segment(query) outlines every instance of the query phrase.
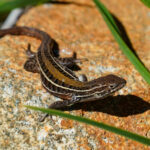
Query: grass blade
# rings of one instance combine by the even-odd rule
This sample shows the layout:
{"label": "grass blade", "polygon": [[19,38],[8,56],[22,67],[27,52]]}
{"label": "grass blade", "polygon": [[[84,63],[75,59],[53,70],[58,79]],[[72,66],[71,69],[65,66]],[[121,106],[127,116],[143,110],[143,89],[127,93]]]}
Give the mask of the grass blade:
{"label": "grass blade", "polygon": [[35,5],[50,1],[51,0],[0,0],[0,13],[6,13],[10,11],[15,8],[24,7],[30,5]]}
{"label": "grass blade", "polygon": [[146,6],[150,8],[150,0],[141,0],[141,2],[143,2]]}
{"label": "grass blade", "polygon": [[41,111],[45,113],[52,114],[50,115],[55,115],[66,118],[77,121],[83,123],[84,123],[100,128],[117,134],[125,137],[136,141],[146,145],[149,145],[150,147],[150,139],[147,138],[143,136],[138,135],[134,133],[126,131],[122,129],[117,128],[103,123],[101,122],[96,122],[96,121],[85,118],[78,116],[76,116],[69,114],[64,113],[64,112],[53,109],[48,109],[42,108],[31,106],[24,106],[26,107],[37,111]]}
{"label": "grass blade", "polygon": [[98,8],[98,9],[102,15],[111,32],[115,39],[118,43],[120,47],[120,48],[127,57],[139,72],[145,80],[146,82],[150,84],[150,73],[149,71],[143,64],[135,55],[125,42],[121,36],[118,28],[112,16],[104,5],[98,0],[93,0]]}

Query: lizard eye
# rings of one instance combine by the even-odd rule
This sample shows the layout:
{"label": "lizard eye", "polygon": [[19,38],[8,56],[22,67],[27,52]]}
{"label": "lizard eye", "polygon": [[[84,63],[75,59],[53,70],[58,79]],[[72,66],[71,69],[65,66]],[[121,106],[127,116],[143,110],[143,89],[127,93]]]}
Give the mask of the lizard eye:
{"label": "lizard eye", "polygon": [[113,84],[109,85],[110,90],[111,89],[114,89],[116,86],[116,84]]}

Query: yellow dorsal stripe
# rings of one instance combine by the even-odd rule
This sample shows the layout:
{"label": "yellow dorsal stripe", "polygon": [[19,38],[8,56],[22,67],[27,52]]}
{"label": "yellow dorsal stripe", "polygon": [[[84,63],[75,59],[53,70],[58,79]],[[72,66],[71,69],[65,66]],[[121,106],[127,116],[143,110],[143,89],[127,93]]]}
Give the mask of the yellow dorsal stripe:
{"label": "yellow dorsal stripe", "polygon": [[79,81],[74,80],[67,77],[52,65],[50,61],[46,58],[43,52],[41,52],[42,54],[42,59],[46,67],[50,73],[51,75],[52,73],[53,77],[69,85],[77,87],[81,87],[84,86],[84,83]]}

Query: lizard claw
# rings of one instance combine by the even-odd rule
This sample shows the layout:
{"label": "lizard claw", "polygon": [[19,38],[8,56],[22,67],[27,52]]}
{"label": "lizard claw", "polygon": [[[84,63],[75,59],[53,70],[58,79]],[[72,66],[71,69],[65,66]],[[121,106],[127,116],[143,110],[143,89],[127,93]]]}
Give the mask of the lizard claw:
{"label": "lizard claw", "polygon": [[31,51],[31,44],[29,42],[26,52],[26,56],[27,54],[28,58],[34,58],[35,57],[35,53]]}
{"label": "lizard claw", "polygon": [[52,115],[46,114],[44,115],[39,118],[39,122],[43,122],[45,119],[46,118],[49,116],[51,120],[52,119]]}

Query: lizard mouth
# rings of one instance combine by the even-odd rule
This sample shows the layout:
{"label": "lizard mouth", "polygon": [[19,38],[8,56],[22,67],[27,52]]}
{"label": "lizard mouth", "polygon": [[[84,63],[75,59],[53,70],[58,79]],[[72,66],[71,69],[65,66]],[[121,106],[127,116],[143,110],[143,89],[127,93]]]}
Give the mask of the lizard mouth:
{"label": "lizard mouth", "polygon": [[123,88],[126,84],[126,80],[122,78],[122,79],[119,89]]}
{"label": "lizard mouth", "polygon": [[126,80],[122,79],[122,83],[120,83],[118,87],[117,87],[111,91],[112,94],[117,91],[123,88],[126,84]]}

